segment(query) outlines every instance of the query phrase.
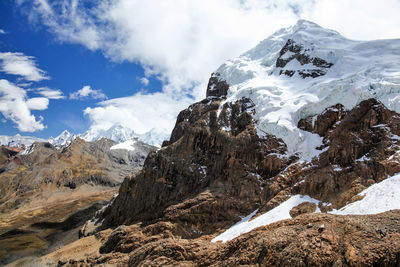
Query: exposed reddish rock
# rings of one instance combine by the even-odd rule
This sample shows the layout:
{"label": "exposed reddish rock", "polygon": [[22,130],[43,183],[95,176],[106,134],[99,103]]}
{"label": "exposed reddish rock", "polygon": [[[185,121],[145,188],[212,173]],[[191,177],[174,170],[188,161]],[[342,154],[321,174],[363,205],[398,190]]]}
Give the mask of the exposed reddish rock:
{"label": "exposed reddish rock", "polygon": [[[319,132],[324,137],[324,143],[327,150],[320,155],[319,159],[313,161],[305,172],[300,171],[298,175],[302,182],[294,188],[293,192],[310,195],[320,200],[333,203],[338,208],[354,200],[354,196],[373,183],[378,182],[400,171],[400,165],[395,158],[387,160],[400,149],[400,144],[397,137],[400,133],[400,118],[398,114],[385,108],[382,104],[373,99],[369,99],[360,103],[357,107],[350,111],[344,112],[340,105],[329,108],[315,119],[313,132]],[[302,122],[305,130],[311,128]]]}
{"label": "exposed reddish rock", "polygon": [[184,239],[174,236],[176,226],[166,223],[159,223],[142,228],[137,225],[115,229],[108,241],[102,246],[103,255],[90,257],[81,260],[75,259],[65,263],[65,266],[92,266],[97,264],[139,266],[398,266],[400,262],[400,211],[396,210],[376,215],[348,216],[342,216],[326,214],[308,214],[300,215],[294,219],[282,221],[266,226],[258,228],[233,240],[226,243],[210,243],[208,238]]}
{"label": "exposed reddish rock", "polygon": [[316,211],[317,205],[314,203],[308,202],[304,202],[291,209],[290,212],[289,212],[292,218],[296,217],[302,214],[308,213],[312,213]]}

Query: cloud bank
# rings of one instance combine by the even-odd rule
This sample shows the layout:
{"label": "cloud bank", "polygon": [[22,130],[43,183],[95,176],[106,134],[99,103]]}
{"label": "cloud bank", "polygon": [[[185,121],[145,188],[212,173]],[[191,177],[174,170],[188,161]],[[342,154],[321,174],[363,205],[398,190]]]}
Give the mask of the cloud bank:
{"label": "cloud bank", "polygon": [[[100,102],[98,107],[93,108],[89,107],[84,110],[84,114],[88,116],[93,123],[92,127],[102,130],[107,130],[115,124],[120,124],[135,130],[136,133],[141,134],[151,131],[152,129],[156,129],[160,132],[164,132],[169,133],[171,126],[171,121],[175,122],[176,116],[176,109],[180,110],[185,108],[192,102],[190,101],[178,100],[163,93],[146,94],[138,93],[129,97],[117,98],[101,102]],[[153,104],[157,102],[157,106]]]}
{"label": "cloud bank", "polygon": [[[85,113],[93,123],[93,127],[102,127],[128,118],[134,122],[134,129],[147,129],[152,127],[152,115],[160,117],[164,114],[154,114],[151,110],[144,115],[133,105],[129,107],[129,103],[146,103],[143,109],[165,111],[156,108],[168,100],[168,123],[164,123],[169,130],[173,127],[176,115],[183,106],[178,103],[189,103],[205,97],[205,86],[210,73],[227,59],[241,54],[278,29],[292,25],[300,18],[311,20],[323,26],[337,30],[347,37],[357,39],[398,38],[400,26],[400,2],[396,0],[375,1],[371,0],[336,0],[269,0],[205,0],[201,1],[191,0],[106,0],[93,2],[89,5],[77,0],[59,0],[55,1],[39,0],[18,0],[20,7],[29,11],[31,21],[45,26],[61,42],[80,44],[91,50],[100,50],[109,59],[116,62],[126,61],[140,63],[145,69],[146,77],[154,76],[160,79],[163,85],[162,91],[157,94],[136,94],[132,96],[101,102],[98,107],[85,109]],[[105,110],[112,111],[115,116],[111,116]]]}

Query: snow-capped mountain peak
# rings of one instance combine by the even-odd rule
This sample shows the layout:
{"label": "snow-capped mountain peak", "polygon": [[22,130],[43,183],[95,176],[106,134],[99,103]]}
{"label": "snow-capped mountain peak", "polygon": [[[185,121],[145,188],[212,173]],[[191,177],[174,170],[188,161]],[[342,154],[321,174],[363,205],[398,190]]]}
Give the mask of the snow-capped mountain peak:
{"label": "snow-capped mountain peak", "polygon": [[215,77],[220,81],[225,81],[229,86],[226,97],[226,101],[232,102],[243,97],[250,98],[255,105],[255,116],[256,126],[261,136],[267,133],[272,134],[282,139],[287,144],[290,154],[299,151],[305,154],[316,155],[303,147],[309,147],[303,143],[317,139],[313,134],[303,132],[296,126],[299,120],[308,116],[321,113],[325,108],[340,103],[347,109],[351,109],[364,99],[375,98],[389,108],[400,112],[400,39],[369,41],[356,41],[347,39],[335,31],[323,28],[312,22],[301,20],[296,25],[278,31],[260,43],[254,48],[236,58],[226,61],[215,73]]}
{"label": "snow-capped mountain peak", "polygon": [[136,139],[136,138],[148,144],[160,147],[163,141],[169,138],[169,132],[165,131],[153,129],[145,133],[141,134],[136,133],[134,130],[128,127],[121,124],[116,124],[105,130],[93,127],[84,133],[79,136],[86,141],[94,141],[98,140],[102,138],[107,138],[115,141],[119,143],[122,143],[129,140]]}
{"label": "snow-capped mountain peak", "polygon": [[107,138],[113,140],[117,142],[123,142],[130,139],[134,137],[134,131],[131,129],[120,124],[116,124],[105,130],[91,127],[88,131],[84,132],[86,133],[81,134],[81,138],[87,141],[96,141],[102,138]]}
{"label": "snow-capped mountain peak", "polygon": [[69,145],[77,136],[73,134],[72,134],[66,130],[64,130],[60,135],[54,138],[52,137],[49,138],[48,142],[57,147],[63,147]]}

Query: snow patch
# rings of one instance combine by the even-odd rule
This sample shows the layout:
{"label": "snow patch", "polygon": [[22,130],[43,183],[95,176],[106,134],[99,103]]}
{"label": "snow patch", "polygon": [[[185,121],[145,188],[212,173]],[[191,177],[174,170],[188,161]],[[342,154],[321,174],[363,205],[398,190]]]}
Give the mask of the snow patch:
{"label": "snow patch", "polygon": [[128,140],[126,141],[115,145],[110,148],[112,150],[120,149],[124,149],[130,151],[136,150],[135,149],[135,144],[138,142],[135,140]]}
{"label": "snow patch", "polygon": [[376,214],[395,209],[400,209],[400,174],[397,174],[382,181],[378,183],[372,185],[357,195],[364,196],[364,198],[358,201],[349,204],[345,206],[338,210],[334,210],[329,213],[336,214],[344,215],[355,214]]}
{"label": "snow patch", "polygon": [[316,212],[320,212],[318,205],[319,201],[315,199],[308,196],[299,195],[295,195],[290,197],[290,198],[273,209],[263,214],[252,220],[250,220],[257,212],[259,210],[256,210],[231,227],[223,233],[211,240],[211,242],[215,242],[219,241],[226,242],[231,240],[260,226],[265,226],[278,221],[292,218],[290,217],[289,211],[300,204],[306,202],[311,202],[317,204],[317,208]]}

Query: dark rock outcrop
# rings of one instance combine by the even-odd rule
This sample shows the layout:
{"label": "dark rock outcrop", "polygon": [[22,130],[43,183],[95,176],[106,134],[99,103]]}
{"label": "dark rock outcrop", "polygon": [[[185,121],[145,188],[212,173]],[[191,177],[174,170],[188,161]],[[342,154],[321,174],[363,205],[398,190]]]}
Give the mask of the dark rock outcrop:
{"label": "dark rock outcrop", "polygon": [[[281,68],[280,73],[292,77],[296,72],[303,78],[310,77],[315,78],[326,74],[326,69],[327,69],[334,65],[318,57],[312,57],[308,54],[311,52],[310,48],[304,48],[302,44],[297,44],[294,40],[288,39],[286,43],[279,53],[279,57],[276,61],[276,67]],[[295,59],[302,65],[311,64],[313,67],[306,68],[297,70],[293,70],[285,68],[288,63]]]}
{"label": "dark rock outcrop", "polygon": [[229,87],[228,83],[220,78],[220,74],[218,73],[212,73],[211,77],[209,80],[207,87],[206,97],[226,98]]}

